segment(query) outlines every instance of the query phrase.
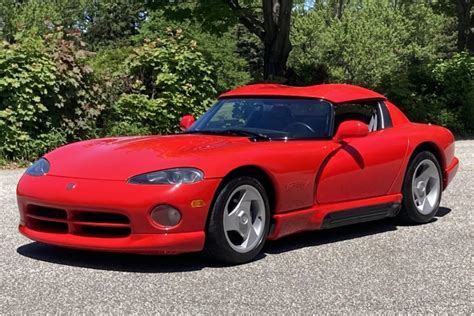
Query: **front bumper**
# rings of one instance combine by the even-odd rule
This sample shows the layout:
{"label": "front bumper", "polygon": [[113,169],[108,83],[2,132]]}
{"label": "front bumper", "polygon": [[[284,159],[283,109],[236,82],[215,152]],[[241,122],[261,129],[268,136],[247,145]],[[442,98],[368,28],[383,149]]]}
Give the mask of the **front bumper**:
{"label": "front bumper", "polygon": [[458,158],[454,157],[452,160],[451,164],[448,166],[444,172],[443,183],[443,189],[446,189],[447,187],[455,176],[458,170],[459,166],[459,162]]}
{"label": "front bumper", "polygon": [[[49,176],[35,177],[24,175],[17,186],[17,196],[20,213],[19,231],[30,239],[49,244],[73,248],[106,251],[142,253],[173,254],[203,250],[205,238],[205,228],[208,212],[215,192],[221,179],[207,179],[198,183],[178,186],[166,185],[134,185],[121,181],[97,180]],[[155,224],[150,217],[151,209],[160,204],[168,204],[180,210],[182,218],[178,225],[170,229],[166,229]],[[44,213],[30,213],[31,208],[64,212],[64,217],[55,218],[44,217]],[[128,219],[126,222],[114,223],[103,219],[108,217],[101,216],[91,220],[92,216],[83,216],[102,214],[114,216],[118,215]],[[125,229],[127,233],[123,235],[96,234],[101,230],[109,231],[119,227]],[[33,222],[41,222],[49,225],[32,225]],[[205,203],[192,204],[196,200],[201,200]],[[86,232],[81,228],[92,228]],[[61,230],[57,230],[58,224]]]}
{"label": "front bumper", "polygon": [[72,234],[66,234],[58,236],[58,234],[37,231],[20,224],[19,231],[24,235],[30,239],[48,244],[71,248],[102,251],[148,254],[175,254],[199,251],[203,249],[205,239],[205,235],[203,231],[165,234],[131,234],[130,236],[121,238],[104,238],[77,236]]}

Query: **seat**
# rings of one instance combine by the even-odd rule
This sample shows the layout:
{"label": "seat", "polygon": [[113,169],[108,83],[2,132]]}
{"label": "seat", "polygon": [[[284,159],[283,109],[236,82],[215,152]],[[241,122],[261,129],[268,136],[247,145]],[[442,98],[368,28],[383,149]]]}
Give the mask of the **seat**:
{"label": "seat", "polygon": [[378,118],[377,113],[378,112],[374,111],[371,117],[370,121],[368,125],[369,132],[373,132],[378,130]]}

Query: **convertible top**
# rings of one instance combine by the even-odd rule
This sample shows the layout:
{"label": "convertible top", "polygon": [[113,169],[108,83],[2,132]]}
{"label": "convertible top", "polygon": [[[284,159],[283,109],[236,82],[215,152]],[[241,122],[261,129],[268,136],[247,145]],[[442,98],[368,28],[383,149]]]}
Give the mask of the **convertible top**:
{"label": "convertible top", "polygon": [[385,100],[386,98],[382,95],[371,90],[363,88],[358,86],[346,84],[325,84],[300,87],[290,86],[278,84],[255,84],[239,87],[223,94],[218,98],[243,97],[249,97],[262,96],[271,97],[275,96],[288,97],[297,97],[323,99],[327,100],[333,103],[341,103],[365,100]]}

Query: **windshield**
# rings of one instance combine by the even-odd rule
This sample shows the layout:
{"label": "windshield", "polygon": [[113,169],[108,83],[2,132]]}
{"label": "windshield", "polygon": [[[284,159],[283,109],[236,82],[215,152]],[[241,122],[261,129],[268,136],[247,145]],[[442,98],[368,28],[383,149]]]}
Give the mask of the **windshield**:
{"label": "windshield", "polygon": [[233,98],[220,100],[190,127],[185,133],[197,133],[230,134],[252,136],[262,139],[319,139],[331,137],[332,113],[332,106],[328,101],[313,99],[281,98]]}

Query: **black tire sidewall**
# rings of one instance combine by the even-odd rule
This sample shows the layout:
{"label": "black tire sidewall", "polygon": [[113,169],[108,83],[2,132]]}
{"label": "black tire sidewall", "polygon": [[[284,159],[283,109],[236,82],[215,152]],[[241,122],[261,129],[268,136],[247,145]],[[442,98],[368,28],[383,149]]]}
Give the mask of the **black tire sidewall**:
{"label": "black tire sidewall", "polygon": [[[423,151],[416,154],[410,162],[407,171],[404,181],[403,192],[403,209],[401,214],[403,219],[411,222],[418,223],[427,223],[434,217],[438,210],[440,204],[442,192],[442,184],[443,182],[441,168],[438,161],[434,155],[430,152],[426,151]],[[420,162],[427,159],[430,160],[435,164],[439,175],[440,183],[440,193],[437,200],[436,205],[431,213],[425,215],[420,213],[417,208],[413,199],[412,179],[417,168]]]}
{"label": "black tire sidewall", "polygon": [[[252,260],[259,254],[263,247],[269,231],[271,217],[268,198],[265,190],[261,183],[256,179],[248,176],[240,176],[225,182],[217,193],[217,197],[212,207],[207,230],[205,251],[212,257],[224,262],[235,264],[245,263]],[[258,246],[251,251],[246,253],[241,253],[234,250],[229,244],[224,231],[223,220],[225,206],[230,196],[236,188],[243,185],[250,185],[259,191],[263,199],[265,207],[265,219],[263,236]]]}

